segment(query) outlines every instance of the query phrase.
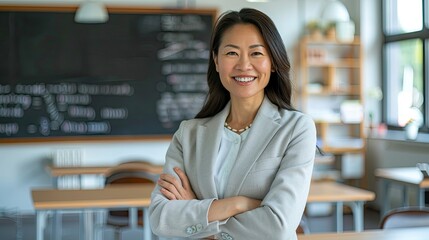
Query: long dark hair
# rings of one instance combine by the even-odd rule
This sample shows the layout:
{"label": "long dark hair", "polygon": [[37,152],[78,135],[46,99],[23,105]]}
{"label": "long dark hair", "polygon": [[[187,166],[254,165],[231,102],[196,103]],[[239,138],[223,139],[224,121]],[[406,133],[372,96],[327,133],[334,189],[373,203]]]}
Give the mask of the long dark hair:
{"label": "long dark hair", "polygon": [[219,46],[225,31],[237,24],[254,24],[259,30],[268,47],[272,59],[272,63],[274,71],[271,75],[269,82],[264,91],[270,101],[280,108],[294,110],[291,104],[292,86],[290,76],[290,64],[287,53],[280,35],[273,21],[265,14],[255,9],[248,8],[244,8],[239,11],[227,11],[220,16],[215,24],[211,40],[211,46],[207,78],[209,89],[206,101],[200,112],[196,116],[196,118],[202,118],[214,116],[223,109],[230,99],[230,94],[223,86],[216,68],[213,56],[218,54]]}

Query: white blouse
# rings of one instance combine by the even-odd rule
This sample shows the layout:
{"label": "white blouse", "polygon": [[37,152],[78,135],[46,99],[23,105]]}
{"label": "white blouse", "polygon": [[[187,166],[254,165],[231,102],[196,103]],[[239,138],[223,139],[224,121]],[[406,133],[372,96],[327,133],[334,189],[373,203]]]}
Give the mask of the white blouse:
{"label": "white blouse", "polygon": [[215,165],[215,181],[219,199],[224,198],[224,194],[228,181],[230,174],[238,155],[240,148],[242,144],[245,140],[247,136],[250,129],[245,131],[240,134],[235,133],[225,127],[223,133],[218,154]]}

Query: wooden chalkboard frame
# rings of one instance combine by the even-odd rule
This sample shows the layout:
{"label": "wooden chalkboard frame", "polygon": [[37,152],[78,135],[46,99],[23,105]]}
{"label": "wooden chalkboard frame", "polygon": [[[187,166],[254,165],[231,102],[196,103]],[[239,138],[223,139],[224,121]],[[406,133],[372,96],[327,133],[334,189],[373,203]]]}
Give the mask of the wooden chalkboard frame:
{"label": "wooden chalkboard frame", "polygon": [[[161,141],[170,140],[172,136],[171,134],[152,134],[150,135],[122,135],[87,135],[65,136],[28,137],[11,137],[13,138],[3,137],[0,138],[0,144],[17,143],[33,143],[56,142],[82,142],[91,141],[89,142],[98,141]],[[199,14],[212,16],[212,23],[214,24],[218,14],[217,9],[209,8],[204,9],[200,8],[152,8],[137,6],[107,6],[108,12],[110,13],[127,14]],[[73,5],[60,5],[56,6],[34,5],[0,5],[0,12],[8,11],[27,12],[75,12],[79,6]]]}

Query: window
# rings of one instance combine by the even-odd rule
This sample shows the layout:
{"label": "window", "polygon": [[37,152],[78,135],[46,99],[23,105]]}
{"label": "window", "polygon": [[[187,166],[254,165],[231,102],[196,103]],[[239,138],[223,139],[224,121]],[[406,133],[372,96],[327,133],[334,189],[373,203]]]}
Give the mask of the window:
{"label": "window", "polygon": [[421,124],[422,130],[427,131],[429,126],[429,79],[428,75],[429,43],[429,0],[383,0],[384,40],[383,57],[384,75],[383,86],[385,94],[383,102],[384,111],[383,118],[390,128],[404,127],[409,121],[416,121]]}

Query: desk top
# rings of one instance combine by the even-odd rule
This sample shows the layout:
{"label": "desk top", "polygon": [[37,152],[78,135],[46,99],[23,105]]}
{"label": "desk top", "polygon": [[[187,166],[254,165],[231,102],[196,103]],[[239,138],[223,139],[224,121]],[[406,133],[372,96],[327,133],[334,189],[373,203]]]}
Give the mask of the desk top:
{"label": "desk top", "polygon": [[109,175],[112,171],[123,170],[143,170],[152,173],[157,174],[161,174],[163,166],[161,165],[154,165],[149,163],[141,162],[128,162],[117,165],[111,166],[85,166],[65,167],[47,166],[47,169],[53,177],[58,177],[68,175],[86,175],[84,174],[93,175]]}
{"label": "desk top", "polygon": [[153,184],[118,184],[118,186],[113,185],[102,189],[79,189],[75,190],[55,189],[32,189],[31,193],[34,207],[38,210],[49,209],[69,209],[92,208],[106,208],[129,207],[146,207],[150,205],[150,199],[151,193],[155,185]]}
{"label": "desk top", "polygon": [[366,190],[354,187],[339,183],[333,182],[312,182],[310,186],[310,191],[308,197],[307,202],[311,203],[312,202],[337,202],[342,201],[340,202],[363,201],[370,201],[375,199],[375,195],[373,192]]}
{"label": "desk top", "polygon": [[[142,206],[149,206],[151,193],[155,184],[122,184],[120,185],[113,185],[100,189],[34,189],[31,191],[33,202],[35,209],[65,209],[88,208],[110,208],[119,207]],[[340,201],[344,202],[355,201],[369,201],[375,199],[375,194],[369,191],[334,182],[313,182],[310,187],[310,191],[307,202],[336,202]]]}
{"label": "desk top", "polygon": [[429,236],[429,227],[422,227],[420,228],[406,228],[400,229],[378,230],[369,230],[362,232],[356,232],[334,233],[311,234],[303,235],[298,235],[298,240],[402,240],[406,239],[415,240],[427,240]]}
{"label": "desk top", "polygon": [[379,178],[382,178],[387,179],[393,181],[404,183],[416,185],[418,185],[422,188],[429,188],[429,178],[423,179],[423,175],[417,167],[402,167],[400,168],[379,168],[375,170],[375,176]]}
{"label": "desk top", "polygon": [[53,177],[58,177],[68,175],[86,175],[84,174],[93,175],[106,175],[106,174],[111,168],[111,166],[96,166],[76,167],[63,167],[47,166],[46,170],[47,169]]}

